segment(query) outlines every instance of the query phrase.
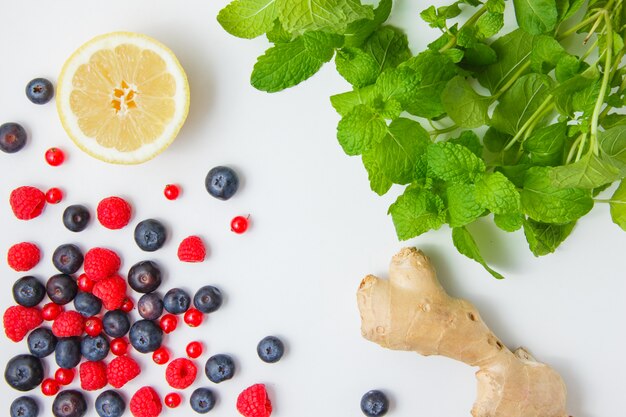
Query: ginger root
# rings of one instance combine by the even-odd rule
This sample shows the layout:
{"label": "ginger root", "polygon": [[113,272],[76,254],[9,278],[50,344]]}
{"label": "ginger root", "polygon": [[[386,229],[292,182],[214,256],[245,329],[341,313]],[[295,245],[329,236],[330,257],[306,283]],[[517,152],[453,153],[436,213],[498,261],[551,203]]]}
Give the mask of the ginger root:
{"label": "ginger root", "polygon": [[478,384],[477,398],[472,410],[473,417],[566,417],[566,387],[560,375],[549,366],[538,362],[522,348],[512,352],[492,333],[482,320],[476,308],[467,301],[450,297],[440,284],[429,260],[422,252],[412,248],[403,248],[391,261],[388,281],[369,275],[362,280],[357,295],[362,322],[362,333],[365,338],[387,348],[399,350],[415,351],[423,355],[443,355],[479,368],[476,374]]}

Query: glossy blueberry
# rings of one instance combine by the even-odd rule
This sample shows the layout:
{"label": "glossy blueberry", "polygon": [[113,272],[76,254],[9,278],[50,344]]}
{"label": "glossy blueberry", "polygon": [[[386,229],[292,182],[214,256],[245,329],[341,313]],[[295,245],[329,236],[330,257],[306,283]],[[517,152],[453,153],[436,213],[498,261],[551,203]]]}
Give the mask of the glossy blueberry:
{"label": "glossy blueberry", "polygon": [[97,414],[101,417],[118,417],[122,416],[126,408],[126,405],[123,399],[119,393],[113,390],[108,390],[99,394],[95,402],[95,407]]}
{"label": "glossy blueberry", "polygon": [[57,344],[55,351],[55,361],[60,368],[71,369],[77,366],[81,359],[81,338],[76,336],[76,337],[59,338]]}
{"label": "glossy blueberry", "polygon": [[160,347],[162,343],[163,333],[162,329],[152,321],[148,320],[138,320],[131,326],[129,338],[131,345],[138,351],[141,353],[153,352]]}
{"label": "glossy blueberry", "polygon": [[208,359],[205,365],[205,374],[209,380],[215,383],[219,383],[223,381],[231,379],[234,375],[235,371],[235,364],[233,360],[229,355],[223,354],[217,354]]}
{"label": "glossy blueberry", "polygon": [[163,298],[163,302],[165,310],[172,314],[181,314],[185,312],[189,309],[191,302],[191,298],[187,292],[179,288],[173,288],[168,291]]}
{"label": "glossy blueberry", "polygon": [[63,215],[63,222],[66,228],[71,231],[76,232],[80,232],[84,230],[87,226],[90,220],[90,212],[85,206],[81,205],[70,205],[64,210]]}
{"label": "glossy blueberry", "polygon": [[103,335],[101,334],[94,337],[86,335],[81,341],[80,349],[82,354],[87,360],[92,361],[99,361],[104,359],[108,355],[110,348],[108,339]]}
{"label": "glossy blueberry", "polygon": [[28,348],[31,354],[39,358],[42,358],[47,356],[54,352],[57,344],[57,339],[49,328],[39,327],[28,334],[27,341]]}
{"label": "glossy blueberry", "polygon": [[198,413],[203,414],[207,413],[214,408],[216,402],[216,398],[212,390],[205,388],[198,388],[194,390],[190,397],[190,403],[191,407],[194,411]]}
{"label": "glossy blueberry", "polygon": [[230,168],[222,166],[218,166],[211,169],[208,173],[205,179],[205,186],[209,194],[214,197],[221,200],[229,200],[236,192],[239,185],[239,180],[235,171]]}
{"label": "glossy blueberry", "polygon": [[51,100],[54,95],[54,88],[52,84],[49,80],[42,78],[35,78],[28,83],[25,90],[26,95],[29,100],[35,104],[43,104],[47,103]]}
{"label": "glossy blueberry", "polygon": [[106,334],[112,338],[116,338],[124,336],[129,330],[131,326],[128,314],[120,310],[112,310],[105,313],[102,319],[103,329]]}
{"label": "glossy blueberry", "polygon": [[82,266],[84,258],[82,252],[76,245],[70,244],[63,244],[56,248],[53,254],[52,259],[53,264],[62,274],[74,274]]}
{"label": "glossy blueberry", "polygon": [[195,308],[206,314],[211,313],[219,309],[222,304],[223,298],[220,290],[213,286],[208,285],[202,287],[198,290],[194,296],[193,301]]}
{"label": "glossy blueberry", "polygon": [[10,408],[10,417],[37,417],[39,413],[39,408],[37,403],[34,398],[27,396],[22,396],[17,398],[11,403]]}
{"label": "glossy blueberry", "polygon": [[364,394],[361,400],[360,406],[362,411],[366,416],[371,417],[376,417],[385,415],[387,413],[389,406],[389,401],[386,395],[382,392],[378,390],[371,390]]}
{"label": "glossy blueberry", "polygon": [[161,272],[159,267],[154,261],[141,261],[132,266],[129,271],[127,279],[130,287],[134,290],[140,293],[149,293],[156,290],[160,285],[162,280],[161,277]]}
{"label": "glossy blueberry", "polygon": [[138,223],[134,231],[134,238],[136,243],[142,250],[150,252],[155,251],[161,248],[165,242],[166,238],[166,229],[162,223],[154,219],[147,219]]}
{"label": "glossy blueberry", "polygon": [[75,297],[78,291],[78,287],[76,281],[71,276],[64,274],[57,274],[48,279],[46,286],[46,292],[51,301],[60,305],[64,305],[72,301]]}
{"label": "glossy blueberry", "polygon": [[270,363],[274,363],[280,360],[284,353],[284,346],[282,341],[278,338],[274,336],[267,336],[260,341],[257,346],[257,353],[260,359],[265,362]]}
{"label": "glossy blueberry", "polygon": [[94,316],[100,313],[102,307],[102,303],[100,299],[95,296],[91,293],[79,291],[73,301],[74,307],[83,317],[89,317]]}
{"label": "glossy blueberry", "polygon": [[42,363],[40,359],[32,355],[24,354],[20,354],[10,359],[7,364],[5,370],[5,379],[8,385],[17,390],[22,391],[28,391],[33,389],[39,385],[43,380],[44,375],[44,371]]}
{"label": "glossy blueberry", "polygon": [[87,403],[82,393],[77,390],[64,390],[59,392],[55,398],[52,405],[52,412],[55,417],[84,417],[87,411]]}
{"label": "glossy blueberry", "polygon": [[39,304],[43,299],[46,294],[46,290],[43,284],[36,278],[32,276],[26,276],[17,280],[12,287],[13,299],[20,305],[27,307],[33,307]]}
{"label": "glossy blueberry", "polygon": [[159,295],[153,292],[154,293],[150,293],[142,295],[138,301],[137,305],[137,309],[141,317],[148,320],[155,320],[161,316],[163,311],[163,302]]}
{"label": "glossy blueberry", "polygon": [[26,132],[22,126],[16,123],[7,123],[0,125],[0,150],[6,153],[15,153],[21,150],[25,145],[27,140],[27,136]]}

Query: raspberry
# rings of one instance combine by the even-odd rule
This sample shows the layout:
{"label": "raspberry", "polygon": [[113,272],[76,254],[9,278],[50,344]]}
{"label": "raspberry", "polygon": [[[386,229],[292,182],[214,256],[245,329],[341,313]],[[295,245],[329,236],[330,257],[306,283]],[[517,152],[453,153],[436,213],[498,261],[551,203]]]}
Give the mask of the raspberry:
{"label": "raspberry", "polygon": [[116,274],[120,267],[121,262],[119,256],[114,251],[104,248],[92,248],[85,254],[83,267],[86,275],[93,281],[98,281]]}
{"label": "raspberry", "polygon": [[39,326],[43,321],[40,310],[36,308],[29,308],[18,305],[9,307],[5,312],[3,316],[3,324],[6,336],[11,340],[15,342],[19,342],[25,337],[27,333]]}
{"label": "raspberry", "polygon": [[166,380],[171,387],[177,389],[184,389],[190,386],[195,380],[197,372],[197,369],[193,362],[185,358],[178,358],[168,364],[166,371]]}
{"label": "raspberry", "polygon": [[148,386],[144,386],[137,391],[131,398],[129,406],[131,412],[134,417],[158,417],[162,410],[162,406],[160,398],[154,389]]}
{"label": "raspberry", "polygon": [[35,244],[28,242],[21,242],[10,247],[7,254],[7,262],[10,267],[16,271],[21,272],[28,271],[38,264],[41,256],[39,248]]}
{"label": "raspberry", "polygon": [[134,360],[127,356],[118,356],[111,361],[107,366],[106,373],[109,384],[116,388],[120,388],[140,374],[141,370],[138,364]]}
{"label": "raspberry", "polygon": [[100,299],[107,310],[115,310],[120,308],[126,298],[126,281],[118,275],[116,275],[103,279],[95,283],[91,293]]}
{"label": "raspberry", "polygon": [[183,240],[180,244],[178,248],[178,257],[180,261],[187,262],[201,262],[205,260],[206,250],[204,244],[201,239],[197,236],[189,236]]}
{"label": "raspberry", "polygon": [[266,392],[265,385],[261,384],[255,384],[242,391],[238,397],[237,402],[237,410],[245,417],[270,417],[272,410],[272,406]]}
{"label": "raspberry", "polygon": [[52,333],[57,337],[64,337],[81,336],[84,329],[84,320],[81,314],[75,311],[65,311],[60,313],[54,321],[52,327]]}
{"label": "raspberry", "polygon": [[15,189],[11,192],[9,201],[13,212],[16,217],[21,220],[29,220],[38,217],[42,212],[45,206],[45,194],[37,188],[29,186],[23,186]]}
{"label": "raspberry", "polygon": [[87,361],[82,363],[79,368],[79,373],[81,386],[82,390],[91,391],[100,389],[107,385],[107,367],[103,362],[99,361],[95,362],[91,361]]}
{"label": "raspberry", "polygon": [[121,229],[129,223],[131,216],[131,206],[123,198],[112,196],[114,197],[108,197],[100,201],[97,207],[97,217],[100,223],[105,227],[109,229]]}

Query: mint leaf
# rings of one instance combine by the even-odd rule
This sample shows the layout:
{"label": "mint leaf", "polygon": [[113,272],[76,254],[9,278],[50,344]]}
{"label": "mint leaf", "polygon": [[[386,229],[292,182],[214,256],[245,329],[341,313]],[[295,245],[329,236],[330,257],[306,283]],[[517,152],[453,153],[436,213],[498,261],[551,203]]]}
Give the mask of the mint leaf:
{"label": "mint leaf", "polygon": [[387,20],[390,14],[392,6],[392,0],[381,0],[375,10],[373,19],[366,18],[355,21],[349,24],[344,34],[345,38],[345,45],[352,47],[360,47],[370,35],[383,23]]}
{"label": "mint leaf", "polygon": [[485,3],[486,8],[487,7],[488,11],[495,13],[504,13],[505,7],[505,5],[504,0],[487,0]]}
{"label": "mint leaf", "polygon": [[455,183],[447,187],[446,191],[448,222],[451,227],[458,227],[466,225],[472,222],[485,213],[485,207],[477,200],[475,192],[475,186],[471,184]]}
{"label": "mint leaf", "polygon": [[463,183],[472,183],[485,173],[485,166],[482,160],[465,147],[451,143],[445,142],[439,142],[428,146],[427,150],[428,176],[431,178],[437,178],[445,181]]}
{"label": "mint leaf", "polygon": [[495,213],[493,219],[495,224],[502,230],[509,232],[513,232],[517,230],[522,227],[523,220],[523,216],[521,212],[515,213],[499,214]]}
{"label": "mint leaf", "polygon": [[459,127],[466,128],[475,128],[486,124],[489,120],[488,113],[489,106],[491,101],[490,97],[482,96],[475,92],[462,76],[456,76],[447,83],[442,93],[441,100],[445,110],[448,115]]}
{"label": "mint leaf", "polygon": [[452,237],[454,245],[460,253],[482,265],[491,275],[497,279],[503,279],[503,276],[488,266],[484,260],[474,239],[468,230],[464,227],[457,227],[452,229]]}
{"label": "mint leaf", "polygon": [[406,240],[420,235],[430,230],[434,230],[439,228],[445,223],[445,217],[444,204],[440,197],[435,194],[431,191],[426,189],[416,189],[408,187],[405,191],[390,207],[389,209],[399,240]]}
{"label": "mint leaf", "polygon": [[352,110],[356,106],[360,104],[370,104],[373,99],[375,87],[373,84],[365,87],[351,91],[334,95],[329,98],[333,107],[340,115],[344,116]]}
{"label": "mint leaf", "polygon": [[544,35],[541,35],[534,38],[531,53],[531,69],[536,72],[546,74],[556,66],[560,58],[566,54],[564,49],[557,40],[552,37]]}
{"label": "mint leaf", "polygon": [[458,138],[451,138],[447,141],[454,144],[461,145],[467,148],[475,155],[481,159],[483,152],[483,147],[478,136],[472,131],[463,131]]}
{"label": "mint leaf", "polygon": [[411,53],[408,47],[408,40],[405,34],[398,29],[390,26],[383,26],[373,33],[367,40],[363,46],[363,48],[374,60],[378,65],[378,73],[377,75],[390,68],[394,68],[411,57]]}
{"label": "mint leaf", "polygon": [[517,22],[522,29],[531,34],[536,35],[551,31],[556,26],[557,20],[557,10],[555,0],[513,0]]}
{"label": "mint leaf", "polygon": [[477,35],[478,39],[485,39],[493,36],[499,32],[502,28],[504,24],[504,15],[500,12],[495,13],[490,11],[481,16],[476,23]]}
{"label": "mint leaf", "polygon": [[609,163],[602,160],[590,152],[578,161],[567,165],[558,166],[550,169],[549,173],[553,186],[560,188],[572,188],[593,189],[611,183],[620,178],[619,170]]}
{"label": "mint leaf", "polygon": [[374,83],[377,78],[379,69],[378,64],[371,55],[358,48],[345,47],[338,51],[335,60],[336,68],[340,75],[344,77],[349,83],[358,88]]}
{"label": "mint leaf", "polygon": [[497,62],[498,58],[495,51],[490,47],[484,43],[478,42],[470,48],[466,48],[462,62],[463,64],[474,67],[480,67],[489,65],[493,64]]}
{"label": "mint leaf", "polygon": [[561,57],[557,63],[555,70],[555,76],[558,82],[563,82],[567,80],[577,74],[581,69],[581,62],[574,56],[567,54]]}
{"label": "mint leaf", "polygon": [[304,0],[276,0],[276,6],[278,9],[279,18],[287,31],[293,33],[303,33],[307,31],[323,30],[329,32],[340,33],[344,32],[349,24],[360,19],[373,19],[374,15],[371,6],[362,6],[359,0],[318,0],[314,1]]}
{"label": "mint leaf", "polygon": [[402,67],[387,70],[378,77],[373,92],[373,97],[378,97],[384,102],[391,100],[395,100],[404,106],[411,101],[419,84],[419,79],[417,74],[409,68]]}
{"label": "mint leaf", "polygon": [[384,137],[387,131],[387,126],[384,120],[380,116],[365,105],[357,105],[346,115],[339,122],[337,128],[337,137],[345,153],[349,155],[357,155],[362,153],[381,141]]}
{"label": "mint leaf", "polygon": [[561,83],[553,89],[552,94],[555,99],[555,104],[557,109],[562,115],[574,118],[574,113],[578,111],[582,112],[591,113],[595,104],[595,102],[599,94],[600,86],[599,73],[595,72],[589,73],[586,72],[582,74],[576,75]]}
{"label": "mint leaf", "polygon": [[381,166],[375,153],[366,151],[362,156],[362,162],[367,171],[371,189],[379,195],[383,195],[388,192],[393,184],[391,180],[384,175],[382,166]]}
{"label": "mint leaf", "polygon": [[277,17],[278,13],[276,6],[276,0],[235,0],[229,4],[219,12],[217,19],[220,24],[226,31],[235,36],[243,38],[254,38],[272,29],[274,22]]}
{"label": "mint leaf", "polygon": [[623,174],[626,173],[626,125],[618,125],[598,134],[599,144],[601,149],[604,154]]}
{"label": "mint leaf", "polygon": [[612,128],[616,126],[626,124],[626,115],[622,114],[612,113],[604,117],[601,122],[601,126],[607,130]]}
{"label": "mint leaf", "polygon": [[524,228],[524,232],[531,251],[536,257],[553,253],[556,249],[569,235],[575,226],[575,222],[567,223],[562,225],[537,222],[531,219],[526,219],[523,224]]}
{"label": "mint leaf", "polygon": [[528,152],[530,161],[535,165],[546,166],[551,166],[560,165],[562,162],[567,131],[567,127],[565,123],[556,123],[536,130],[523,142],[522,147],[524,151]]}
{"label": "mint leaf", "polygon": [[289,42],[293,40],[293,35],[285,30],[282,25],[278,19],[276,19],[272,28],[272,29],[266,32],[266,36],[269,42],[276,43],[285,43]]}
{"label": "mint leaf", "polygon": [[520,200],[520,196],[514,184],[500,172],[496,172],[485,175],[476,182],[476,198],[480,204],[496,214],[506,214],[519,212],[521,207]]}
{"label": "mint leaf", "polygon": [[626,182],[622,180],[612,196],[609,204],[610,206],[610,211],[613,222],[621,228],[626,231]]}

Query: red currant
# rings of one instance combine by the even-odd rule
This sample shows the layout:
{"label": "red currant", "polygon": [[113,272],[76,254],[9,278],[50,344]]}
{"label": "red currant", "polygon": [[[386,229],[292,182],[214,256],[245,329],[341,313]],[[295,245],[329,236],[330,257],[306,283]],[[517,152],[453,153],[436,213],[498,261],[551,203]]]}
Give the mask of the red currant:
{"label": "red currant", "polygon": [[103,328],[103,325],[101,319],[97,317],[89,317],[85,322],[85,331],[89,336],[94,337],[98,335],[102,332]]}
{"label": "red currant", "polygon": [[243,217],[245,216],[237,216],[232,219],[231,224],[231,231],[238,234],[243,234],[248,229],[249,225],[249,216]]}
{"label": "red currant", "polygon": [[197,341],[192,341],[194,342],[191,342],[187,345],[186,350],[187,356],[193,359],[197,358],[202,355],[203,347],[201,343]]}
{"label": "red currant", "polygon": [[42,383],[41,386],[41,390],[43,394],[47,396],[51,396],[55,395],[59,392],[60,386],[59,388],[59,383],[54,379],[50,378],[46,378]]}
{"label": "red currant", "polygon": [[49,149],[48,149],[45,154],[45,158],[48,164],[52,166],[58,166],[62,164],[64,162],[65,158],[64,152],[58,148],[54,147]]}
{"label": "red currant", "polygon": [[188,326],[192,327],[196,327],[200,325],[203,321],[204,316],[202,312],[194,308],[190,308],[185,312],[184,317],[184,321]]}
{"label": "red currant", "polygon": [[73,380],[75,376],[75,372],[73,369],[69,369],[59,368],[55,373],[55,379],[59,385],[69,385]]}
{"label": "red currant", "polygon": [[160,347],[154,351],[152,357],[154,362],[157,364],[161,365],[166,363],[169,361],[170,357],[168,350],[164,347]]}
{"label": "red currant", "polygon": [[52,321],[56,319],[59,314],[63,311],[63,307],[59,305],[52,302],[48,303],[43,306],[41,314],[42,314],[42,318],[47,321]]}
{"label": "red currant", "polygon": [[83,273],[78,277],[77,282],[78,287],[81,291],[86,292],[91,292],[93,289],[95,283],[87,275]]}
{"label": "red currant", "polygon": [[113,354],[117,356],[120,356],[124,355],[127,351],[128,347],[128,342],[123,338],[114,338],[110,343],[110,350]]}
{"label": "red currant", "polygon": [[178,197],[180,193],[180,189],[177,185],[171,184],[167,184],[164,189],[164,193],[165,197],[169,200],[176,200]]}
{"label": "red currant", "polygon": [[160,318],[160,326],[163,331],[167,334],[168,334],[176,329],[178,320],[176,316],[172,314],[167,314]]}
{"label": "red currant", "polygon": [[128,313],[133,309],[134,305],[133,301],[131,299],[127,298],[126,298],[122,304],[120,308],[120,310],[124,311],[124,312]]}
{"label": "red currant", "polygon": [[164,402],[166,406],[170,408],[174,408],[178,407],[181,403],[181,398],[179,394],[177,393],[168,393],[164,398]]}
{"label": "red currant", "polygon": [[62,200],[63,196],[63,192],[59,188],[53,187],[55,188],[51,188],[46,192],[45,197],[46,201],[50,204],[56,204],[60,202]]}

